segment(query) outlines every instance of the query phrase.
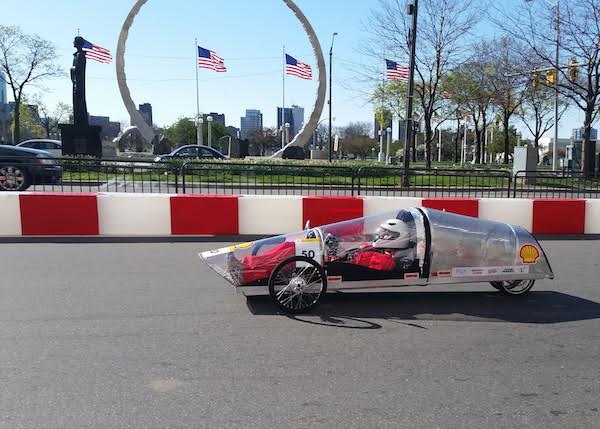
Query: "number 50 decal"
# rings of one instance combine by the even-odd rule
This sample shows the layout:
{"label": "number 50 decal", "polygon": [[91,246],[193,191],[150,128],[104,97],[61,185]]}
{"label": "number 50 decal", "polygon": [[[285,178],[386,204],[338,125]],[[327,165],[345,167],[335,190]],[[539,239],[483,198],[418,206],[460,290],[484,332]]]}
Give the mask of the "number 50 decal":
{"label": "number 50 decal", "polygon": [[[301,256],[309,258],[315,260],[316,263],[322,264],[322,256],[321,243],[319,239],[305,239],[296,241],[296,256]],[[297,266],[303,266],[306,264],[298,261]]]}

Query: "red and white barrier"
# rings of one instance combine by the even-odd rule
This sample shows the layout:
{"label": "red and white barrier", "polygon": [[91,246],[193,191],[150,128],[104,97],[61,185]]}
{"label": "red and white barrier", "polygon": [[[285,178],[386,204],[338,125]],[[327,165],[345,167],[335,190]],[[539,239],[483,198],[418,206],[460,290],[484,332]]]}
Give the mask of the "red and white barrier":
{"label": "red and white barrier", "polygon": [[96,194],[30,193],[0,193],[0,236],[160,236],[183,235],[273,235],[301,230],[307,221],[316,226],[408,207],[423,206],[480,218],[520,225],[536,234],[600,234],[600,200],[556,199],[495,199],[457,198],[435,199],[379,197],[291,196],[234,196],[100,193]]}

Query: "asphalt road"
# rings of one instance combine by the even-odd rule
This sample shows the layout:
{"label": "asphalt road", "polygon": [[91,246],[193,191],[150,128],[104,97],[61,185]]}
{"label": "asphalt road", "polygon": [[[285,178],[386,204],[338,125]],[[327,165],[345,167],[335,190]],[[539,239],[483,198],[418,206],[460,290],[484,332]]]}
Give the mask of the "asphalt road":
{"label": "asphalt road", "polygon": [[267,299],[248,300],[237,294],[197,259],[196,252],[221,246],[217,243],[137,244],[0,244],[0,428],[198,428],[202,427],[447,428],[600,428],[600,241],[544,241],[558,280],[539,282],[530,296],[523,299],[504,298],[487,285],[451,286],[380,293],[330,295],[315,314],[292,318],[278,314]]}

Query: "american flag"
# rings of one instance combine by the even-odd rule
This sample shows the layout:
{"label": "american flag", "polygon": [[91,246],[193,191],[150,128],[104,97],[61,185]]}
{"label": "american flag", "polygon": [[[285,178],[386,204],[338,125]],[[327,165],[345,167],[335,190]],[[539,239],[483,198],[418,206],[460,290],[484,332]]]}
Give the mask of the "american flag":
{"label": "american flag", "polygon": [[82,49],[85,53],[86,59],[94,60],[102,63],[109,64],[112,60],[112,56],[109,50],[94,44],[84,39],[84,43]]}
{"label": "american flag", "polygon": [[300,78],[308,80],[312,80],[312,71],[309,65],[297,60],[290,55],[286,54],[286,74],[296,76]]}
{"label": "american flag", "polygon": [[227,70],[224,64],[224,60],[220,57],[213,51],[208,50],[198,46],[198,65],[200,68],[204,68],[212,70],[216,72],[226,72]]}
{"label": "american flag", "polygon": [[396,80],[404,82],[408,81],[409,73],[409,67],[404,67],[395,62],[386,59],[387,79],[392,80]]}

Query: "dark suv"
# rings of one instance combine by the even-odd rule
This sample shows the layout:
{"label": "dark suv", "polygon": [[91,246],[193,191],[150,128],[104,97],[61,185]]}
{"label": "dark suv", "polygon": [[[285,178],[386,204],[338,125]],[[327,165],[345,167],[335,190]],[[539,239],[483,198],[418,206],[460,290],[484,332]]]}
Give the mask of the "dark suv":
{"label": "dark suv", "polygon": [[56,159],[47,152],[33,149],[4,145],[0,145],[0,191],[22,191],[27,189],[30,185],[45,184],[55,184],[60,182],[63,170]]}

